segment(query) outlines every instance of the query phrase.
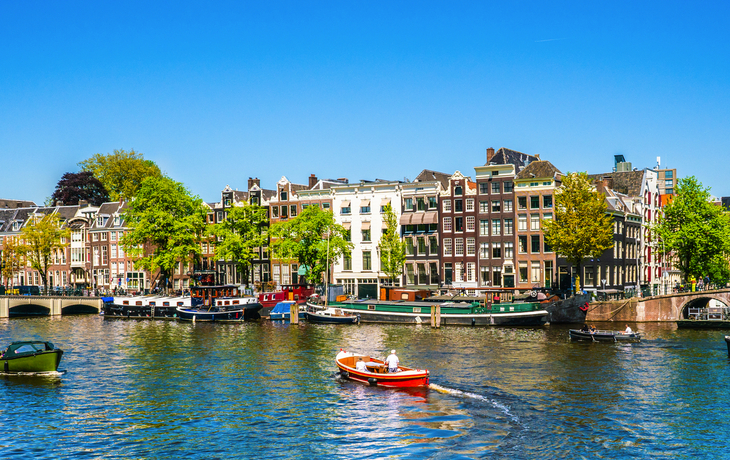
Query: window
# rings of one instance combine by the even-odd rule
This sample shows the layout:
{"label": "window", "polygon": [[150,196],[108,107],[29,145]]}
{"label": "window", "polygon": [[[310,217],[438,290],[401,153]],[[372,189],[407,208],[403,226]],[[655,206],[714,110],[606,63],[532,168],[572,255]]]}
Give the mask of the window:
{"label": "window", "polygon": [[466,219],[466,231],[475,231],[475,217],[473,216],[467,216]]}
{"label": "window", "polygon": [[512,200],[505,200],[504,203],[504,212],[512,212],[513,210],[513,204]]}
{"label": "window", "polygon": [[456,238],[455,241],[455,256],[463,256],[464,254],[464,242],[463,238]]}
{"label": "window", "polygon": [[298,212],[297,207],[297,205],[290,205],[290,216],[292,217],[296,217]]}
{"label": "window", "polygon": [[533,209],[538,209],[540,205],[540,197],[538,196],[531,196],[530,199],[530,208]]}
{"label": "window", "polygon": [[428,197],[429,203],[429,209],[436,209],[437,207],[437,198],[435,197]]}
{"label": "window", "polygon": [[101,241],[107,241],[108,239],[108,232],[102,232],[101,235]]}
{"label": "window", "polygon": [[457,232],[463,232],[464,228],[463,227],[463,217],[456,217],[454,220],[455,226],[454,230]]}
{"label": "window", "polygon": [[501,183],[499,182],[494,182],[492,183],[491,192],[493,194],[500,194],[501,192]]}
{"label": "window", "polygon": [[504,258],[507,259],[512,259],[514,256],[514,243],[512,242],[505,242],[504,245]]}
{"label": "window", "polygon": [[425,266],[426,265],[422,263],[418,263],[417,266],[418,279],[418,283],[422,285],[428,284],[428,280],[426,271]]}
{"label": "window", "polygon": [[413,241],[410,237],[404,240],[406,255],[414,255],[414,250]]}
{"label": "window", "polygon": [[365,242],[370,242],[371,240],[371,234],[370,229],[363,229],[362,232],[362,241]]}
{"label": "window", "polygon": [[426,206],[425,199],[423,198],[417,198],[417,210],[420,211],[424,211],[426,210]]}
{"label": "window", "polygon": [[479,213],[485,214],[488,213],[489,209],[489,202],[487,201],[480,201],[479,206]]}
{"label": "window", "polygon": [[542,219],[545,220],[551,220],[552,218],[552,213],[545,213],[542,215]]}
{"label": "window", "polygon": [[[323,210],[324,209],[330,209],[330,203],[322,203]],[[317,204],[314,205],[317,206]]]}
{"label": "window", "polygon": [[466,210],[467,212],[471,212],[474,211],[474,199],[467,199],[466,202]]}
{"label": "window", "polygon": [[278,206],[274,206],[271,208],[272,212],[272,217],[274,218],[278,218],[279,216],[279,210]]}
{"label": "window", "polygon": [[480,236],[488,236],[489,234],[489,220],[483,219],[485,220],[480,220],[480,227],[479,232]]}
{"label": "window", "polygon": [[673,187],[673,180],[670,179],[665,181],[665,187]]}
{"label": "window", "polygon": [[457,185],[454,189],[454,195],[457,196],[462,196],[463,194],[463,189],[461,186]]}
{"label": "window", "polygon": [[341,207],[341,214],[344,215],[350,215],[351,213],[351,208],[349,205],[345,207]]}
{"label": "window", "polygon": [[522,197],[518,197],[518,209],[521,210],[527,209],[527,197],[523,196]]}
{"label": "window", "polygon": [[440,282],[439,281],[438,265],[436,262],[432,262],[429,264],[430,278],[430,283],[436,285]]}
{"label": "window", "polygon": [[489,187],[489,183],[485,182],[483,182],[479,184],[479,193],[482,194],[488,194]]}
{"label": "window", "polygon": [[492,236],[499,236],[501,233],[501,220],[499,219],[495,219],[493,220],[492,221]]}
{"label": "window", "polygon": [[452,208],[451,204],[451,200],[443,200],[443,211],[446,212],[451,212]]}
{"label": "window", "polygon": [[112,241],[116,241],[117,232],[109,232],[111,233],[110,240]]}
{"label": "window", "polygon": [[466,244],[467,256],[474,256],[476,253],[476,249],[475,238],[467,238],[466,240]]}
{"label": "window", "polygon": [[454,212],[462,212],[463,210],[463,200],[459,200],[461,199],[457,200],[454,200]]}
{"label": "window", "polygon": [[538,214],[531,214],[530,217],[530,229],[534,231],[539,231],[540,229],[540,215]]}
{"label": "window", "polygon": [[368,271],[372,270],[371,255],[371,251],[363,251],[362,255],[363,257],[363,270]]}
{"label": "window", "polygon": [[504,235],[506,236],[513,235],[513,219],[504,219]]}
{"label": "window", "polygon": [[443,251],[444,256],[452,256],[453,254],[452,240],[449,238],[445,238],[443,241]]}
{"label": "window", "polygon": [[489,270],[489,266],[481,266],[480,269],[480,276],[481,284],[484,285],[488,285],[490,280]]}
{"label": "window", "polygon": [[112,259],[116,259],[117,257],[117,246],[116,244],[112,244],[111,247],[111,257]]}
{"label": "window", "polygon": [[346,255],[344,256],[343,257],[343,270],[347,271],[351,271],[352,269],[352,260],[350,256]]}
{"label": "window", "polygon": [[520,262],[519,267],[519,279],[520,283],[527,283],[528,281],[528,270],[527,263],[525,262]]}
{"label": "window", "polygon": [[541,281],[541,274],[540,263],[538,262],[532,262],[531,265],[531,282],[533,283],[537,283],[542,284]]}
{"label": "window", "polygon": [[504,193],[512,193],[513,191],[513,183],[511,182],[504,182]]}
{"label": "window", "polygon": [[526,231],[527,229],[527,215],[525,214],[520,214],[522,215],[518,215],[518,230],[521,231]]}
{"label": "window", "polygon": [[437,238],[436,236],[432,236],[430,237],[429,238],[429,253],[433,255],[437,255],[438,253],[438,245]]}
{"label": "window", "polygon": [[495,242],[493,243],[492,244],[492,258],[495,259],[499,259],[502,257],[501,248],[501,243],[499,242]]}
{"label": "window", "polygon": [[518,249],[519,253],[527,253],[527,236],[521,235],[522,236],[518,236]]}
{"label": "window", "polygon": [[491,210],[491,212],[496,213],[502,212],[501,211],[501,201],[497,200],[496,201],[492,201]]}
{"label": "window", "polygon": [[370,214],[371,212],[371,208],[368,201],[368,204],[360,207],[360,213],[363,214]]}
{"label": "window", "polygon": [[553,204],[552,195],[544,195],[543,198],[543,208],[552,208]]}
{"label": "window", "polygon": [[280,211],[280,215],[282,219],[286,219],[288,216],[288,208],[286,205],[282,205]]}
{"label": "window", "polygon": [[538,235],[531,235],[531,252],[534,253],[540,253],[540,236]]}
{"label": "window", "polygon": [[450,217],[444,217],[443,220],[443,231],[446,232],[451,232],[452,230],[452,218]]}
{"label": "window", "polygon": [[93,233],[92,234],[92,241],[98,241],[99,239],[99,234],[95,232]]}
{"label": "window", "polygon": [[594,286],[595,284],[594,272],[594,268],[595,267],[591,266],[589,267],[585,267],[585,283],[583,284],[590,286]]}
{"label": "window", "polygon": [[467,277],[466,281],[471,282],[475,280],[475,264],[472,262],[468,262],[467,265]]}
{"label": "window", "polygon": [[418,254],[421,255],[425,255],[426,253],[426,238],[422,237],[420,237],[416,240],[418,240]]}
{"label": "window", "polygon": [[283,201],[287,201],[287,198],[288,196],[286,191],[282,190],[280,193],[280,200]]}
{"label": "window", "polygon": [[673,194],[673,188],[667,188],[666,191],[667,194]]}
{"label": "window", "polygon": [[480,244],[480,258],[483,259],[489,259],[489,243],[483,242],[481,243]]}
{"label": "window", "polygon": [[546,242],[548,241],[543,241],[543,252],[545,253],[549,253],[553,252],[551,246]]}

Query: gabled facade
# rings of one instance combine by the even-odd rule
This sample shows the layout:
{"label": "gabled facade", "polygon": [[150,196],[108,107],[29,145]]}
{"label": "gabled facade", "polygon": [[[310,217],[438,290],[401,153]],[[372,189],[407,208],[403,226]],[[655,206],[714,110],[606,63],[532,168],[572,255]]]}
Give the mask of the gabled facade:
{"label": "gabled facade", "polygon": [[477,275],[478,256],[476,248],[477,226],[477,184],[457,170],[449,179],[447,187],[440,192],[439,201],[440,239],[442,270],[442,286],[466,289],[473,289],[479,286]]}

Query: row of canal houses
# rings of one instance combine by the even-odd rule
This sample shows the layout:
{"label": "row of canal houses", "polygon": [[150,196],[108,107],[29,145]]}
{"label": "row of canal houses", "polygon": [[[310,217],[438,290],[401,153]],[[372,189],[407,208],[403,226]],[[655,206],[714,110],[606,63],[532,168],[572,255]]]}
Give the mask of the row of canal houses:
{"label": "row of canal houses", "polygon": [[[407,253],[403,275],[395,284],[416,289],[460,288],[473,292],[484,288],[507,287],[528,290],[538,287],[569,289],[575,270],[545,243],[541,229],[543,221],[554,217],[554,196],[564,174],[547,160],[505,148],[488,148],[484,165],[475,167],[473,176],[457,171],[450,174],[423,169],[414,180],[373,180],[354,182],[344,179],[318,179],[313,173],[306,184],[297,184],[282,176],[274,188],[262,189],[259,179],[249,178],[245,192],[226,186],[219,202],[207,203],[209,224],[224,220],[228,209],[245,202],[258,204],[268,209],[270,223],[296,218],[305,207],[315,205],[333,212],[336,221],[348,230],[353,247],[350,257],[333,261],[329,282],[345,286],[345,292],[362,297],[378,297],[379,287],[392,284],[380,269],[378,244],[385,228],[383,209],[389,203],[398,218]],[[0,245],[17,234],[31,216],[55,212],[72,231],[68,247],[55,255],[49,283],[52,287],[85,286],[110,291],[117,287],[132,290],[153,289],[159,282],[155,275],[137,269],[117,242],[125,230],[124,202],[105,203],[97,207],[82,202],[74,206],[35,207],[28,204],[2,208],[0,203]],[[598,190],[604,194],[614,222],[614,246],[599,258],[584,260],[581,276],[586,290],[629,290],[641,285],[659,293],[663,281],[662,262],[646,228],[658,218],[661,206],[656,169],[628,170],[618,163],[612,172],[590,176]],[[245,283],[233,263],[216,260],[213,244],[203,243],[201,261],[194,266],[178,266],[170,287],[179,291],[188,286],[190,279],[206,277],[220,283]],[[267,248],[262,248],[247,281],[286,285],[301,282],[297,260],[273,260]],[[41,284],[38,274],[27,268],[16,275],[12,284]]]}

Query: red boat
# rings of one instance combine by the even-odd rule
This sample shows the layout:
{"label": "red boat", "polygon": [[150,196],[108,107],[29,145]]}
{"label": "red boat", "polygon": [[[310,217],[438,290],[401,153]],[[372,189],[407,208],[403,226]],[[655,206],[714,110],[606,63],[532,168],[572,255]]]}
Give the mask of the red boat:
{"label": "red boat", "polygon": [[293,301],[298,304],[302,304],[306,303],[307,298],[314,294],[314,286],[303,284],[298,284],[294,285],[282,285],[280,291],[262,293],[258,295],[258,301],[263,307],[259,314],[263,317],[268,317],[271,311],[276,305],[278,303],[284,301]]}
{"label": "red boat", "polygon": [[[387,366],[384,361],[365,355],[347,352],[341,349],[336,358],[336,363],[342,377],[352,380],[367,384],[371,386],[379,386],[393,388],[428,387],[429,383],[429,370],[414,369],[402,366],[398,366],[398,372],[388,373]],[[368,371],[361,371],[356,369],[356,364],[361,358],[365,363]]]}

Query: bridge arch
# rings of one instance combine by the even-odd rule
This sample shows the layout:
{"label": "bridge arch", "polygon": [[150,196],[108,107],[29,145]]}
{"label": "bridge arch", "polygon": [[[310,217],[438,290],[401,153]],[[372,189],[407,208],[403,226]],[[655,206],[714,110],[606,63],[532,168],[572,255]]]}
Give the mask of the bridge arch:
{"label": "bridge arch", "polygon": [[702,309],[707,308],[711,300],[719,302],[726,307],[730,306],[728,303],[728,299],[724,296],[713,295],[712,293],[709,292],[705,293],[699,293],[690,297],[687,297],[678,309],[678,319],[688,319],[692,313],[694,309]]}
{"label": "bridge arch", "polygon": [[49,307],[32,303],[25,303],[9,307],[8,312],[8,317],[16,317],[39,316],[50,316],[51,310]]}
{"label": "bridge arch", "polygon": [[95,314],[99,313],[99,309],[97,307],[80,303],[75,304],[67,304],[62,307],[61,310],[62,315],[79,314]]}

